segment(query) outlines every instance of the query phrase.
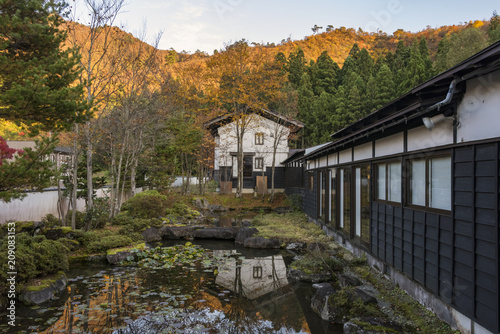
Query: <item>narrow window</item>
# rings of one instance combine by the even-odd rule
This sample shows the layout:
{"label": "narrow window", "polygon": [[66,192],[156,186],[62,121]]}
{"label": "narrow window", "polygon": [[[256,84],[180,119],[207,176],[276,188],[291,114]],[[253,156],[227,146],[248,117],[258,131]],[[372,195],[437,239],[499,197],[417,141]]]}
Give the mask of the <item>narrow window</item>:
{"label": "narrow window", "polygon": [[401,175],[401,161],[394,161],[396,162],[385,163],[381,163],[376,165],[375,197],[378,200],[391,202],[400,203],[402,198],[401,193],[401,186],[402,182]]}
{"label": "narrow window", "polygon": [[264,143],[264,134],[260,132],[255,134],[255,145],[263,145]]}
{"label": "narrow window", "polygon": [[337,188],[336,169],[331,169],[330,172],[330,198],[329,202],[330,202],[329,220],[330,224],[332,227],[336,227],[337,209]]}
{"label": "narrow window", "polygon": [[257,169],[262,170],[264,167],[264,158],[258,157],[260,158],[255,158],[255,169]]}

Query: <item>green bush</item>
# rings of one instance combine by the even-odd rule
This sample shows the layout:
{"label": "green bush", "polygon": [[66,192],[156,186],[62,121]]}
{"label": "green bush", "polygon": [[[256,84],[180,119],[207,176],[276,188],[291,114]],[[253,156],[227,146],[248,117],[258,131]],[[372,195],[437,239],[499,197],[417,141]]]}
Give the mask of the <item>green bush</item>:
{"label": "green bush", "polygon": [[188,219],[192,219],[197,217],[201,214],[198,211],[190,209],[188,205],[181,203],[178,202],[173,204],[172,208],[166,209],[166,215],[168,216],[181,217]]}
{"label": "green bush", "polygon": [[133,220],[134,218],[130,215],[128,211],[123,211],[119,213],[111,220],[111,223],[114,225],[126,225],[130,224]]}
{"label": "green bush", "polygon": [[155,218],[148,219],[138,218],[134,218],[136,219],[129,220],[128,223],[123,225],[123,227],[119,230],[119,234],[127,235],[129,233],[137,232],[141,232],[150,227],[160,228],[163,225],[162,220]]}
{"label": "green bush", "polygon": [[[75,218],[76,229],[84,229],[85,225],[85,218],[86,214],[84,212],[76,211],[76,220]],[[68,213],[67,217],[68,225],[70,225],[71,224],[72,210],[69,210]]]}
{"label": "green bush", "polygon": [[61,226],[62,224],[60,219],[52,214],[48,213],[50,214],[48,214],[42,218],[42,222],[44,223],[44,227],[47,228],[52,228]]}
{"label": "green bush", "polygon": [[159,193],[155,190],[149,190],[137,194],[133,197],[126,201],[122,206],[121,211],[128,211],[131,217],[138,218],[157,218],[165,215],[166,206],[167,202],[167,197]]}
{"label": "green bush", "polygon": [[96,229],[103,228],[109,221],[109,204],[107,198],[95,198],[94,201],[93,207],[85,213],[84,221],[86,229],[90,230],[91,229]]}
{"label": "green bush", "polygon": [[105,253],[109,249],[121,247],[129,245],[135,240],[127,236],[121,235],[108,235],[110,236],[105,236],[93,241],[88,244],[87,249],[88,253]]}
{"label": "green bush", "polygon": [[[38,277],[53,274],[62,271],[68,270],[68,257],[69,249],[60,242],[46,239],[43,235],[32,237],[25,233],[20,233],[16,235],[15,244],[15,271],[17,272],[16,279],[16,288],[19,293],[23,284],[29,280]],[[7,290],[6,281],[8,272],[13,271],[9,268],[8,255],[8,238],[3,238],[0,244],[0,294],[4,295]]]}

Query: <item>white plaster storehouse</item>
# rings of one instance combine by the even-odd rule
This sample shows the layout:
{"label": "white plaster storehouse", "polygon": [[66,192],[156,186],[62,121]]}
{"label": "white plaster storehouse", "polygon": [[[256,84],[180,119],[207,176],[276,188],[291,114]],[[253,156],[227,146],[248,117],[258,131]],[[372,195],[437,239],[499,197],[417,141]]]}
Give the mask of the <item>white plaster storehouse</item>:
{"label": "white plaster storehouse", "polygon": [[[284,191],[284,167],[280,162],[287,159],[289,154],[289,138],[303,128],[304,124],[298,121],[283,117],[273,112],[267,110],[249,111],[245,116],[246,120],[245,131],[243,139],[243,178],[243,191],[248,193],[255,190],[257,183],[257,177],[263,176],[267,177],[267,189],[271,189],[271,170],[273,159],[273,149],[275,142],[277,145],[275,160],[275,191]],[[226,185],[226,192],[237,187],[237,140],[235,114],[228,113],[213,119],[205,124],[206,128],[210,130],[215,139],[214,166],[214,176],[215,180]]]}

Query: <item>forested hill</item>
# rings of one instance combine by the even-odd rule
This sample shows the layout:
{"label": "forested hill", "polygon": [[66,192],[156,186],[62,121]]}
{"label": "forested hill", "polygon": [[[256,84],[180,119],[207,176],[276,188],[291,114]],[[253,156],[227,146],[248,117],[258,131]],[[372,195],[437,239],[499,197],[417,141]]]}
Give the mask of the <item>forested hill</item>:
{"label": "forested hill", "polygon": [[[315,27],[313,34],[301,40],[284,39],[279,43],[260,44],[247,42],[249,55],[247,61],[252,68],[263,67],[265,62],[279,62],[287,73],[285,80],[291,88],[291,95],[296,98],[290,103],[296,111],[295,117],[306,123],[303,144],[309,146],[329,140],[329,135],[387,102],[397,97],[412,87],[466,58],[500,37],[499,19],[495,12],[490,21],[472,21],[451,26],[427,27],[415,33],[398,30],[392,33],[381,32],[369,33],[351,28],[328,26],[325,30]],[[169,76],[176,80],[175,94],[185,94],[177,100],[187,105],[178,106],[182,111],[187,108],[222,109],[219,93],[207,86],[218,82],[217,76],[223,73],[204,73],[211,62],[216,62],[228,49],[218,51],[211,55],[201,51],[191,53],[173,50],[158,50],[123,30],[107,27],[112,30],[111,37],[116,48],[154,50],[164,79]],[[12,124],[0,122],[0,136],[13,140],[27,139],[24,132]],[[89,34],[89,27],[69,21],[66,27],[73,40],[84,41]],[[199,100],[202,95],[206,101],[187,102],[194,97]],[[276,107],[276,102],[266,101],[268,108]],[[87,45],[81,43],[81,53],[85,54]],[[97,75],[106,76],[106,68]],[[166,83],[158,81],[158,87]]]}

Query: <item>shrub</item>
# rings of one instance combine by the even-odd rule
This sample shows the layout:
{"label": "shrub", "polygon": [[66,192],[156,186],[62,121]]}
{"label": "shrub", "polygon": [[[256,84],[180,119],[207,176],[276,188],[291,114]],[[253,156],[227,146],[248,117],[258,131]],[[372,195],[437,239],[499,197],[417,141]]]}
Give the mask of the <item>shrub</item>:
{"label": "shrub", "polygon": [[[84,212],[76,211],[76,217],[75,221],[76,225],[76,229],[83,229],[85,226],[85,218],[86,214]],[[69,210],[67,216],[68,225],[69,224],[71,224],[72,210]]]}
{"label": "shrub", "polygon": [[[20,233],[16,235],[16,251],[15,268],[17,272],[16,279],[16,287],[17,291],[21,290],[23,284],[35,277],[48,275],[67,270],[68,268],[68,262],[67,255],[69,252],[68,248],[58,241],[50,240],[46,239],[43,235],[32,237],[25,233]],[[8,260],[8,245],[7,238],[4,238],[0,245],[0,293],[5,295],[7,274],[10,270]]]}
{"label": "shrub", "polygon": [[90,253],[104,253],[109,249],[121,247],[129,245],[133,242],[132,238],[122,235],[111,235],[102,237],[89,243],[86,250]]}
{"label": "shrub", "polygon": [[94,204],[92,208],[86,212],[84,219],[85,227],[87,230],[92,229],[97,229],[102,228],[108,223],[109,219],[109,206],[107,198],[94,198]]}
{"label": "shrub", "polygon": [[52,214],[48,213],[50,214],[48,214],[42,218],[42,222],[44,223],[45,228],[52,228],[61,226],[62,224],[60,219]]}
{"label": "shrub", "polygon": [[165,214],[167,198],[166,196],[162,195],[155,190],[149,190],[137,194],[125,202],[122,207],[122,211],[128,211],[129,215],[135,218],[155,218],[163,216]]}

